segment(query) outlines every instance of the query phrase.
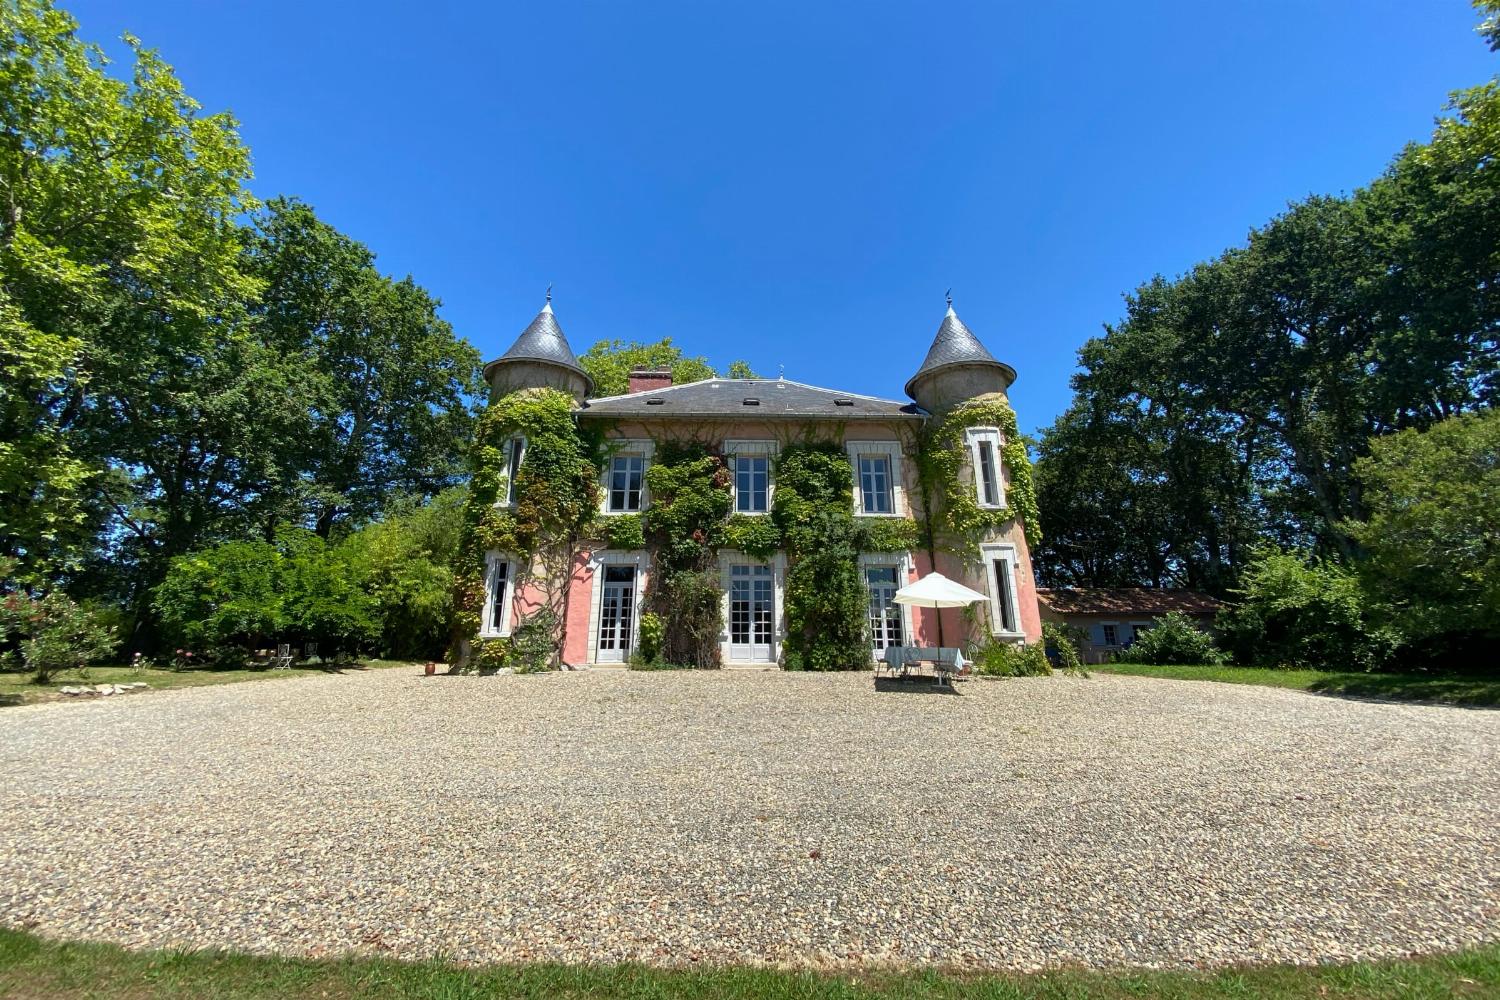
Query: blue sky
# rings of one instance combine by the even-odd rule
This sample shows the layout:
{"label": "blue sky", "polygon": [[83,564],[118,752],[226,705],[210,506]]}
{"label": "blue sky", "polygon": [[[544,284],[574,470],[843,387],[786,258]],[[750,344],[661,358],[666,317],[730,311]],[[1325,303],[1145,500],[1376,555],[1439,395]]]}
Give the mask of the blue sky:
{"label": "blue sky", "polygon": [[950,285],[961,317],[1020,378],[1011,393],[1025,430],[1047,424],[1068,402],[1077,346],[1121,314],[1121,295],[1157,273],[1174,274],[1244,238],[1247,230],[1307,193],[1348,191],[1378,174],[1405,142],[1426,137],[1448,91],[1487,80],[1497,65],[1471,31],[1475,18],[1464,0],[1119,4],[501,3],[269,0],[63,0],[90,40],[109,41],[128,29],[161,51],[208,110],[232,109],[255,156],[257,195],[294,194],[377,253],[383,270],[411,275],[444,301],[444,316],[489,359],[505,349],[555,285],[555,310],[576,351],[601,338],[673,340],[721,365],[744,356],[762,373],[896,398],[936,332]]}

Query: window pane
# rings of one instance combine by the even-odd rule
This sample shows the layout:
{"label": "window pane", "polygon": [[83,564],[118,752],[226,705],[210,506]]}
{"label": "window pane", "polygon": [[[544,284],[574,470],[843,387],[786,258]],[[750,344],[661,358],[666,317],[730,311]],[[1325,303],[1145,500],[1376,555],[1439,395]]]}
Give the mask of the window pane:
{"label": "window pane", "polygon": [[894,603],[894,597],[897,587],[897,569],[892,566],[873,566],[866,568],[865,574],[869,595],[869,623],[873,650],[878,653],[890,646],[903,645],[900,606]]}
{"label": "window pane", "polygon": [[979,479],[981,490],[981,502],[986,505],[993,506],[998,503],[998,493],[993,448],[993,444],[989,439],[979,440],[978,446],[979,466]]}
{"label": "window pane", "polygon": [[768,457],[736,457],[734,461],[735,477],[736,510],[740,512],[764,512],[768,510],[769,479],[769,467],[770,461]]}
{"label": "window pane", "polygon": [[508,592],[508,562],[501,561],[494,564],[492,575],[492,587],[491,600],[492,604],[491,621],[491,631],[498,631],[502,630]]}
{"label": "window pane", "polygon": [[996,559],[993,563],[995,577],[996,593],[999,610],[1001,631],[1015,632],[1015,612],[1007,561],[1002,559]]}
{"label": "window pane", "polygon": [[611,460],[609,484],[608,509],[612,511],[636,511],[640,509],[643,484],[644,460],[641,456],[616,456]]}
{"label": "window pane", "polygon": [[886,456],[860,456],[859,463],[862,509],[866,513],[890,513],[893,507],[890,489],[890,459]]}
{"label": "window pane", "polygon": [[513,504],[517,501],[517,479],[524,456],[525,444],[525,438],[516,437],[510,440],[509,448],[507,476],[508,480],[507,491],[507,502]]}

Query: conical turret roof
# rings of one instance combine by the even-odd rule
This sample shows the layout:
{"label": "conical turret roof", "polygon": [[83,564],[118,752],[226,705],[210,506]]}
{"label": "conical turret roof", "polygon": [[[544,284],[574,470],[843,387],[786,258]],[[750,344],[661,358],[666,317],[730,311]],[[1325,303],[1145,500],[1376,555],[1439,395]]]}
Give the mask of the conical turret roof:
{"label": "conical turret roof", "polygon": [[997,361],[957,315],[950,302],[938,331],[922,364],[905,386],[906,393],[912,397],[914,383],[931,372],[954,365],[991,365],[1001,369],[1006,373],[1008,383],[1016,378],[1015,371],[1007,365]]}
{"label": "conical turret roof", "polygon": [[511,346],[500,358],[486,366],[486,373],[496,365],[509,361],[533,361],[554,364],[580,374],[585,380],[588,392],[592,392],[594,382],[578,361],[553,313],[549,300]]}

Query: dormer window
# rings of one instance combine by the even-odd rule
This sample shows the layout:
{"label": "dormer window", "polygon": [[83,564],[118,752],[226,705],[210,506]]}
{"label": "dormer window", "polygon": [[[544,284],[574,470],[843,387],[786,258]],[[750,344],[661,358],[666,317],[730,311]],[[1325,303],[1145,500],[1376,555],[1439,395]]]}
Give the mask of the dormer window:
{"label": "dormer window", "polygon": [[746,397],[743,401],[744,406],[760,406],[760,399],[753,397]]}

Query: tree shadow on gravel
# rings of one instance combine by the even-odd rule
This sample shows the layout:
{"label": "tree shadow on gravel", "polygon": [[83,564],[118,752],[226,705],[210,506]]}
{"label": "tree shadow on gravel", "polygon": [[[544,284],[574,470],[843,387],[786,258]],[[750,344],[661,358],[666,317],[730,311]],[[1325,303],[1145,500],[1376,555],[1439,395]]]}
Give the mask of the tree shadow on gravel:
{"label": "tree shadow on gravel", "polygon": [[1307,691],[1324,696],[1371,702],[1415,702],[1473,709],[1492,710],[1500,709],[1500,681],[1477,677],[1342,673],[1308,684]]}

